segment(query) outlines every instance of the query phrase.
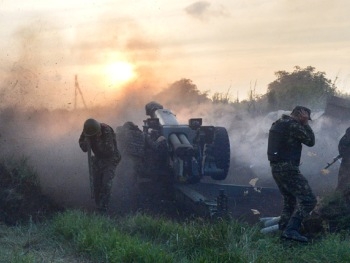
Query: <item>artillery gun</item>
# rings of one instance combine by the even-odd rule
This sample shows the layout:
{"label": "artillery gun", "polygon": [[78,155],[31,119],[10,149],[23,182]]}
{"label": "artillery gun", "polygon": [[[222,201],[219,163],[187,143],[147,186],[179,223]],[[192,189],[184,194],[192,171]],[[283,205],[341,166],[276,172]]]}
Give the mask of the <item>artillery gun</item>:
{"label": "artillery gun", "polygon": [[190,118],[188,124],[179,124],[174,113],[170,110],[164,109],[162,105],[156,102],[151,102],[145,105],[146,115],[150,116],[144,122],[142,131],[133,122],[127,122],[122,126],[116,127],[116,133],[118,144],[124,160],[132,160],[137,178],[149,180],[163,180],[173,183],[198,183],[204,176],[208,176],[215,180],[224,180],[227,176],[230,163],[230,144],[227,131],[224,127],[202,126],[202,118]]}

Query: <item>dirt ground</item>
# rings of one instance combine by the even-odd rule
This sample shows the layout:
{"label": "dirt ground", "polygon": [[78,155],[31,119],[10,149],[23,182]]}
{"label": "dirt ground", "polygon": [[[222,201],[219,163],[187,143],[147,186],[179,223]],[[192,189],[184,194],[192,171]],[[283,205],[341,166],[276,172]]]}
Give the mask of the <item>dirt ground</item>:
{"label": "dirt ground", "polygon": [[[281,199],[279,193],[276,189],[264,188],[254,188],[250,186],[223,185],[208,183],[201,183],[186,186],[191,190],[203,196],[201,204],[179,200],[179,193],[172,184],[159,182],[142,183],[138,183],[125,182],[124,186],[113,190],[110,205],[110,215],[115,216],[122,216],[138,212],[149,214],[153,216],[160,216],[179,221],[195,217],[208,217],[212,216],[212,212],[205,203],[215,203],[220,190],[223,190],[227,197],[227,211],[231,217],[245,222],[254,223],[258,221],[259,217],[270,216],[276,216],[279,212],[281,208]],[[63,204],[57,203],[41,192],[40,182],[37,179],[36,174],[31,171],[25,163],[20,167],[10,168],[2,163],[0,166],[0,178],[2,183],[0,186],[0,221],[12,225],[30,220],[39,221],[58,211],[62,211],[66,208],[76,208],[94,212],[94,200],[86,200],[87,206],[66,206]]]}
{"label": "dirt ground", "polygon": [[259,222],[260,217],[278,216],[282,208],[282,201],[280,193],[277,189],[269,188],[254,188],[250,186],[226,185],[201,183],[186,186],[203,197],[203,202],[195,204],[188,200],[184,202],[183,197],[179,198],[178,193],[173,186],[162,184],[144,183],[136,190],[134,190],[134,195],[117,197],[118,193],[114,193],[114,196],[110,211],[111,215],[123,215],[137,211],[156,216],[160,216],[176,220],[182,220],[195,217],[211,217],[209,209],[204,203],[216,203],[219,192],[222,189],[227,197],[227,209],[228,213],[231,217],[240,221],[252,224]]}

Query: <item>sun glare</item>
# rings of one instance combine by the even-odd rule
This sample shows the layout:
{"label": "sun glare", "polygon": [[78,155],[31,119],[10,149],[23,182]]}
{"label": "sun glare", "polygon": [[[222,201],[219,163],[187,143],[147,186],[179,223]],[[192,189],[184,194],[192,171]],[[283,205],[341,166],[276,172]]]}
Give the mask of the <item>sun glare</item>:
{"label": "sun glare", "polygon": [[106,67],[106,73],[109,80],[110,84],[114,85],[123,83],[128,81],[132,79],[135,75],[134,68],[133,70],[133,65],[127,62],[124,62],[120,61],[111,64]]}

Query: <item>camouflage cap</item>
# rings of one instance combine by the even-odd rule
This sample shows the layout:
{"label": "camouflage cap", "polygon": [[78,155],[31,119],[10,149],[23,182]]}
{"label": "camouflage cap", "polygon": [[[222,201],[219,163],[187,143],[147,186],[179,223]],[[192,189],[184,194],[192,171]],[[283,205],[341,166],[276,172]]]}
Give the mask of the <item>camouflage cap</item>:
{"label": "camouflage cap", "polygon": [[292,110],[292,114],[300,114],[301,110],[303,110],[307,112],[308,112],[309,118],[309,120],[313,120],[311,118],[311,110],[309,108],[302,106],[297,106]]}

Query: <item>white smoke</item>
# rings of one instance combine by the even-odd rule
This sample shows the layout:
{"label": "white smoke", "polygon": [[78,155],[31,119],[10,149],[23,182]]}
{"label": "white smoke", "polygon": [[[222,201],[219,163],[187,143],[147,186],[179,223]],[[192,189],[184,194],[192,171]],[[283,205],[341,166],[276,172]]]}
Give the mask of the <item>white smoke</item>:
{"label": "white smoke", "polygon": [[[26,156],[37,171],[41,179],[43,191],[66,205],[89,207],[94,205],[90,197],[88,174],[87,156],[79,148],[78,141],[84,121],[89,117],[93,117],[112,126],[114,129],[127,121],[132,121],[141,128],[146,117],[144,107],[148,100],[142,105],[141,100],[127,107],[124,103],[114,107],[85,110],[53,110],[28,110],[24,111],[13,107],[0,111],[0,120],[2,124],[0,128],[0,154],[4,156],[10,155],[19,156]],[[256,185],[263,186],[276,187],[272,179],[268,160],[266,156],[268,132],[271,125],[284,111],[274,112],[264,116],[252,117],[245,111],[235,109],[229,105],[206,103],[194,107],[169,106],[163,104],[164,108],[170,108],[175,114],[180,123],[187,123],[189,118],[203,118],[203,125],[221,126],[226,128],[230,137],[231,155],[231,164],[228,177],[223,183],[230,183],[248,185],[251,180],[257,178]],[[330,190],[334,188],[337,180],[338,162],[330,167],[328,174],[320,173],[324,166],[338,154],[337,147],[339,140],[350,123],[330,118],[321,113],[314,115],[310,124],[316,134],[316,145],[311,148],[304,146],[303,149],[301,171],[309,181],[311,186],[317,191]],[[128,185],[132,182],[132,168],[125,164],[118,168],[113,188],[114,203],[128,197],[129,193]]]}

